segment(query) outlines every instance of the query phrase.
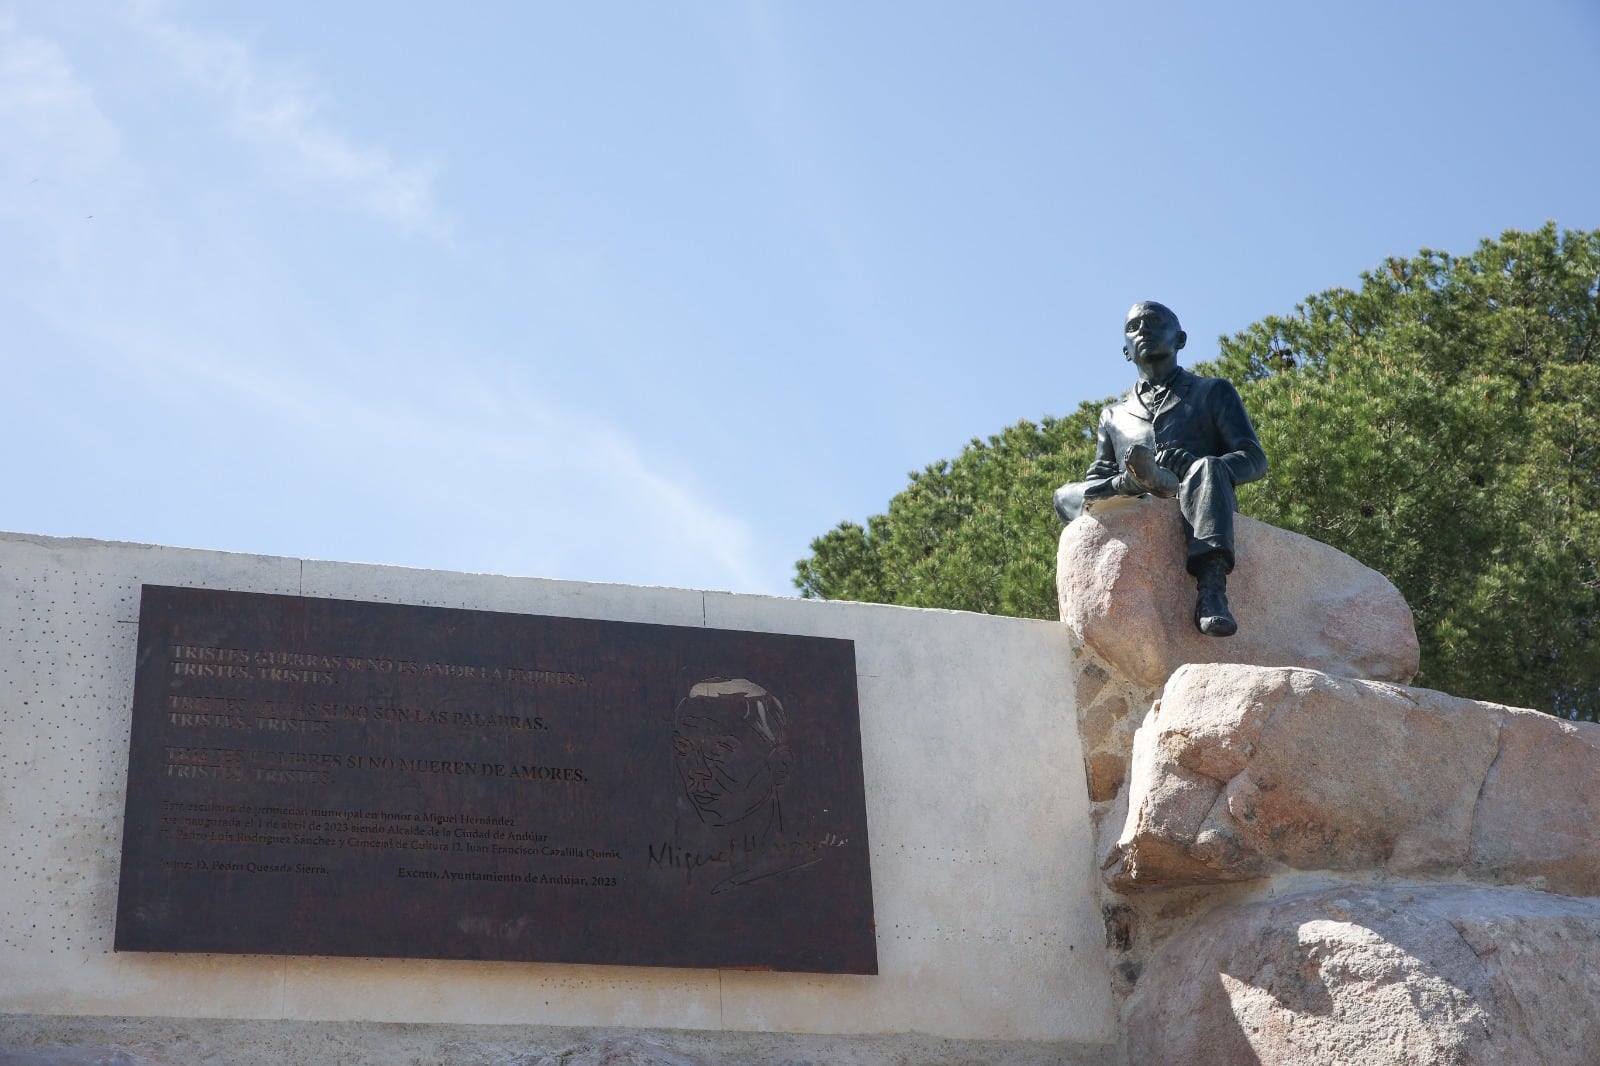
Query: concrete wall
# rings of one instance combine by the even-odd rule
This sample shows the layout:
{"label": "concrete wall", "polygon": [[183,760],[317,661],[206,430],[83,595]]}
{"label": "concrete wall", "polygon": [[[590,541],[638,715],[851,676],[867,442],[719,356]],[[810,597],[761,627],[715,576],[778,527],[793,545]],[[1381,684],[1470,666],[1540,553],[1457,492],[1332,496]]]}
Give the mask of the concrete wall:
{"label": "concrete wall", "polygon": [[[1057,624],[950,612],[437,572],[0,533],[0,1012],[16,1014],[612,1027],[848,1035],[919,1033],[954,1040],[1109,1045],[1117,1038],[1096,888],[1067,632]],[[139,594],[141,583],[176,585],[851,638],[856,646],[880,975],[871,977],[533,964],[330,958],[112,953]]]}

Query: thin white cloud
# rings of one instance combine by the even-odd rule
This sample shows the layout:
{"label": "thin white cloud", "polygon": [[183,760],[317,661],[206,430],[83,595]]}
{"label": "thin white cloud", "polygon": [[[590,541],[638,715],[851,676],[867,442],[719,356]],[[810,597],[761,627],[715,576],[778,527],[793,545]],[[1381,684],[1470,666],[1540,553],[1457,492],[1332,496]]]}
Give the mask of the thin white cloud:
{"label": "thin white cloud", "polygon": [[595,415],[561,409],[524,381],[484,382],[413,364],[390,365],[383,380],[309,371],[316,357],[287,362],[245,347],[225,352],[199,338],[179,335],[169,324],[123,320],[62,325],[95,339],[90,349],[108,353],[106,369],[133,375],[138,391],[170,401],[181,391],[188,406],[235,411],[240,432],[315,449],[320,462],[298,474],[307,496],[324,500],[329,521],[341,521],[336,500],[343,475],[359,470],[365,491],[378,498],[407,499],[426,487],[429,517],[418,521],[461,536],[459,545],[436,543],[419,565],[466,565],[469,569],[750,592],[777,592],[758,560],[757,539],[750,521],[721,507],[716,495],[650,457],[635,438]]}
{"label": "thin white cloud", "polygon": [[[711,493],[692,490],[684,483],[664,475],[648,463],[634,440],[607,429],[590,435],[595,464],[605,470],[627,491],[623,498],[648,502],[649,510],[627,515],[627,507],[620,508],[625,519],[641,524],[648,514],[649,524],[644,536],[664,541],[671,551],[687,550],[699,556],[698,572],[717,577],[695,583],[718,586],[732,591],[767,592],[770,581],[755,560],[756,539],[750,523],[715,506]],[[754,511],[759,507],[757,493],[739,493],[734,498]]]}
{"label": "thin white cloud", "polygon": [[7,340],[14,342],[18,333],[13,303],[33,300],[58,270],[70,271],[93,259],[97,236],[94,216],[119,209],[132,193],[137,177],[124,149],[123,135],[97,104],[92,85],[82,77],[61,47],[50,39],[22,30],[15,19],[0,11],[0,241],[7,252],[0,260],[1,310],[5,311]]}
{"label": "thin white cloud", "polygon": [[[140,447],[204,448],[218,412],[228,412],[228,436],[213,445],[249,469],[268,472],[268,494],[284,470],[329,526],[359,529],[376,513],[405,523],[404,535],[384,540],[391,562],[748,591],[774,591],[741,495],[674,468],[605,412],[553,395],[519,371],[456,352],[383,351],[380,361],[355,357],[346,323],[285,320],[274,292],[294,293],[268,243],[255,238],[249,212],[226,212],[230,234],[172,207],[184,199],[156,196],[143,179],[145,168],[171,170],[159,139],[143,139],[133,121],[120,128],[97,105],[94,69],[74,70],[72,45],[24,33],[0,14],[0,176],[18,179],[0,203],[0,219],[17,243],[0,307],[33,330],[25,346],[80,369],[87,379],[118,382],[120,408],[96,417]],[[341,134],[320,118],[316,91],[270,71],[238,41],[177,27],[156,8],[139,8],[141,67],[157,55],[284,161],[361,199],[363,205],[411,229],[438,227],[430,175]],[[346,553],[361,537],[311,531],[275,541],[218,544],[299,553],[325,542]],[[216,270],[210,250],[220,239],[230,247],[227,270]],[[75,206],[113,196],[122,197],[118,211]],[[66,464],[96,461],[74,453]]]}
{"label": "thin white cloud", "polygon": [[400,162],[381,146],[362,143],[334,127],[323,116],[326,96],[307,81],[260,58],[248,44],[228,35],[187,26],[165,16],[161,3],[136,0],[131,9],[133,25],[155,45],[185,79],[206,91],[238,134],[268,153],[282,168],[303,178],[339,188],[358,205],[407,229],[440,238],[447,236],[450,227],[435,201],[434,184],[440,167],[432,162]]}
{"label": "thin white cloud", "polygon": [[60,48],[47,39],[22,33],[12,18],[0,13],[0,155],[12,177],[27,183],[42,181],[50,188],[67,181],[78,181],[105,168],[118,154],[120,140],[115,128],[98,107],[88,86],[80,79]]}

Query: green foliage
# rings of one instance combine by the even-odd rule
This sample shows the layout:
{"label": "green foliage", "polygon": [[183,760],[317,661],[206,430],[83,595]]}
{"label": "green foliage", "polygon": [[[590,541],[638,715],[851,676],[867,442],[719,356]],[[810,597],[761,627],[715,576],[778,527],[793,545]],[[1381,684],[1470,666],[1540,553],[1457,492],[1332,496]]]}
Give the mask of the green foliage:
{"label": "green foliage", "polygon": [[[1477,698],[1537,707],[1572,719],[1600,718],[1600,232],[1560,234],[1551,224],[1534,233],[1509,232],[1462,258],[1427,249],[1363,275],[1360,290],[1332,289],[1221,341],[1219,359],[1196,370],[1229,377],[1238,385],[1273,466],[1267,480],[1241,489],[1242,512],[1327,542],[1386,574],[1401,589],[1414,611],[1424,656],[1417,683]],[[1049,501],[1056,485],[1080,478],[1090,459],[1098,404],[1086,404],[1066,419],[1019,423],[918,474],[865,529],[849,522],[815,541],[795,580],[804,595],[1054,618],[1053,568],[1058,526]]]}
{"label": "green foliage", "polygon": [[807,597],[858,600],[1037,617],[1055,617],[1054,550],[1060,527],[1049,501],[1056,486],[1080,476],[1092,457],[1099,406],[1086,404],[1068,418],[1021,422],[984,441],[974,439],[954,461],[942,461],[910,476],[910,484],[890,501],[887,514],[872,517],[865,528],[848,521],[813,542],[811,557],[797,563],[796,584]]}

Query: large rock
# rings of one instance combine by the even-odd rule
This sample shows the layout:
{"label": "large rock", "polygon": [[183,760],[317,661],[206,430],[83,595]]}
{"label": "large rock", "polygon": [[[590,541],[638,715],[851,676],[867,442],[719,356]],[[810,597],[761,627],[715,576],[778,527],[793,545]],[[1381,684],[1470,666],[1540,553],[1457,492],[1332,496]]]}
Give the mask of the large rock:
{"label": "large rock", "polygon": [[1283,870],[1377,870],[1400,876],[1460,876],[1496,884],[1520,884],[1573,895],[1600,896],[1600,726],[1563,722],[1538,713],[1387,684],[1336,678],[1312,670],[1211,664],[1186,666],[1175,673],[1134,739],[1127,822],[1105,870],[1107,881],[1118,890],[1244,880]]}
{"label": "large rock", "polygon": [[1600,902],[1534,892],[1449,885],[1349,886],[1214,911],[1168,943],[1147,967],[1128,1006],[1130,1066],[1328,1066],[1440,1065],[1595,1066],[1600,1056]]}
{"label": "large rock", "polygon": [[1483,783],[1472,824],[1469,873],[1477,879],[1509,883],[1526,882],[1570,895],[1600,896],[1600,724],[1567,722],[1538,713],[1506,711],[1495,761]]}
{"label": "large rock", "polygon": [[1218,639],[1198,634],[1193,625],[1194,582],[1184,569],[1184,534],[1174,501],[1143,499],[1108,501],[1068,525],[1061,536],[1057,571],[1061,618],[1119,674],[1148,688],[1159,687],[1177,667],[1186,663],[1230,662],[1309,667],[1337,675],[1408,683],[1416,673],[1419,655],[1411,611],[1397,589],[1380,574],[1321,542],[1240,516],[1236,523],[1236,568],[1229,581],[1229,598],[1241,630],[1232,638]]}

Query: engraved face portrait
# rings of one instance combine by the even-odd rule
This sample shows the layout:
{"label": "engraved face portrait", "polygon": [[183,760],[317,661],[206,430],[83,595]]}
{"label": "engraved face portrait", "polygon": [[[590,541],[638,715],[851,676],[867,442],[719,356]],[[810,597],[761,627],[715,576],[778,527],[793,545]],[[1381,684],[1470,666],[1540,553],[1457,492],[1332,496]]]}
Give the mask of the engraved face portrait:
{"label": "engraved face portrait", "polygon": [[764,688],[746,679],[711,678],[695,684],[675,709],[673,735],[674,758],[686,794],[702,823],[723,828],[764,813],[770,823],[779,819],[778,791],[791,771],[792,756],[784,740],[786,721],[781,703]]}

